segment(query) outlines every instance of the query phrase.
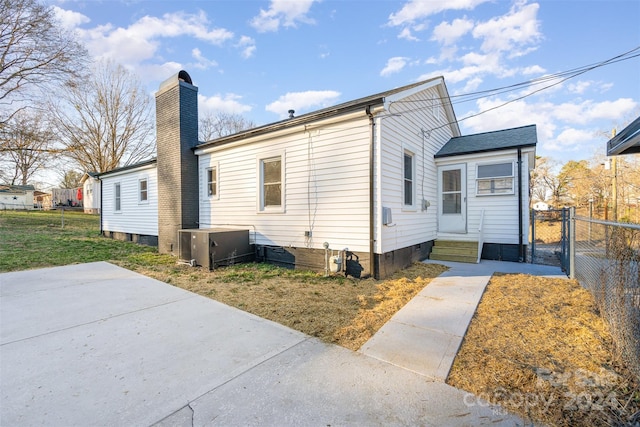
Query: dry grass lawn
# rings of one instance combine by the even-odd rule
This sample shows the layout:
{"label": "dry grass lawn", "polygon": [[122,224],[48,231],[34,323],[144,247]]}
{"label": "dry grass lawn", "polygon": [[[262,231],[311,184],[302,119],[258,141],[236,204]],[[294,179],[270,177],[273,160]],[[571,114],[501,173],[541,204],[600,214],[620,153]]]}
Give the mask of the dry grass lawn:
{"label": "dry grass lawn", "polygon": [[606,322],[598,315],[592,296],[575,281],[522,275],[496,275],[491,280],[481,301],[456,358],[448,379],[449,384],[468,391],[530,419],[551,425],[564,426],[586,425],[599,426],[640,425],[640,385],[625,368],[614,350],[614,345]]}
{"label": "dry grass lawn", "polygon": [[326,342],[340,345],[355,351],[363,344],[403,306],[430,282],[448,268],[440,265],[417,263],[386,280],[346,278],[342,276],[325,277],[321,274],[306,271],[285,269],[265,264],[246,264],[216,269],[212,271],[175,264],[175,259],[159,255],[141,254],[139,260],[133,259],[126,262],[117,262],[121,266],[238,308],[319,338]]}

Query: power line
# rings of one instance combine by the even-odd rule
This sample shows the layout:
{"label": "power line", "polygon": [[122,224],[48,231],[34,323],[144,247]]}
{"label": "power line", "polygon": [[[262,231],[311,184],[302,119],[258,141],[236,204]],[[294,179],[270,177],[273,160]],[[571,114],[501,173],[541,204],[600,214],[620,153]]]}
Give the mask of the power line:
{"label": "power line", "polygon": [[[630,50],[605,60],[564,71],[518,83],[487,90],[472,92],[465,94],[450,96],[449,99],[460,98],[461,100],[447,102],[444,98],[440,98],[444,105],[445,102],[449,105],[458,104],[510,92],[525,87],[538,85],[551,81],[553,83],[505,102],[501,104],[468,116],[458,119],[454,122],[449,122],[431,129],[436,130],[503,107],[514,102],[518,101],[562,83],[568,80],[598,68],[620,62],[639,57],[640,53],[634,53],[640,50],[640,45]],[[392,104],[422,102],[422,100],[401,100],[390,103]],[[422,108],[402,110],[403,113],[421,110]]]}

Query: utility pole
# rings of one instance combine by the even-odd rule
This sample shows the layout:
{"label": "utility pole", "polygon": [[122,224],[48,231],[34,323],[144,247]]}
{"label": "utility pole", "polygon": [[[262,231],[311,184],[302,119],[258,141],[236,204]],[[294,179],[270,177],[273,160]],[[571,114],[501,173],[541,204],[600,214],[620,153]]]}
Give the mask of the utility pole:
{"label": "utility pole", "polygon": [[[617,177],[617,156],[614,155],[612,158],[612,166],[613,174],[612,187],[613,219],[614,223],[618,221],[618,210]],[[612,138],[616,137],[616,130],[615,127],[612,131]]]}

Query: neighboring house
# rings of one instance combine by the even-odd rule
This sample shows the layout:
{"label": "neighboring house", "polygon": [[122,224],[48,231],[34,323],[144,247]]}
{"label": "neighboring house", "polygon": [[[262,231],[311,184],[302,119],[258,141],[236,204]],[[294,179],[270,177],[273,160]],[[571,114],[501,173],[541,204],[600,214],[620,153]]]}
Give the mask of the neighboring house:
{"label": "neighboring house", "polygon": [[18,185],[0,184],[0,210],[34,210],[34,194],[35,188],[31,185]]}
{"label": "neighboring house", "polygon": [[[102,174],[102,229],[104,234],[134,240],[143,236],[156,237],[159,251],[193,259],[201,233],[246,229],[256,258],[283,265],[329,271],[346,270],[349,275],[384,277],[428,256],[450,259],[446,242],[457,241],[473,247],[466,260],[482,258],[524,261],[528,239],[529,173],[534,166],[536,135],[535,125],[462,137],[443,78],[431,79],[202,143],[197,140],[197,89],[185,71],[163,82],[156,96],[158,158],[154,160]],[[147,202],[141,204],[142,180],[146,178]],[[213,251],[222,239],[209,237],[209,250]]]}
{"label": "neighboring house", "polygon": [[540,201],[537,202],[533,204],[533,209],[537,211],[545,211],[549,210],[549,206],[546,202]]}
{"label": "neighboring house", "polygon": [[39,191],[34,191],[34,208],[42,210],[50,210],[52,206],[52,196],[51,194]]}
{"label": "neighboring house", "polygon": [[83,200],[84,213],[99,214],[101,205],[100,194],[100,180],[97,173],[93,172],[86,172],[81,179]]}

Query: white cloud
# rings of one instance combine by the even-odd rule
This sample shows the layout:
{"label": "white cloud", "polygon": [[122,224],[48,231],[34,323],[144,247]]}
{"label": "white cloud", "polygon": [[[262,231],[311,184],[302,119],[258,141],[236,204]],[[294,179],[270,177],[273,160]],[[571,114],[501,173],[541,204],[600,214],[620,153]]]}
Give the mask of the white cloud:
{"label": "white cloud", "polygon": [[593,140],[595,135],[596,135],[596,131],[592,130],[579,129],[573,128],[568,128],[561,131],[555,139],[558,144],[558,148],[570,149],[570,148],[587,141]]}
{"label": "white cloud", "polygon": [[288,93],[279,97],[277,101],[272,102],[265,107],[265,110],[278,114],[282,118],[288,117],[288,110],[294,109],[298,115],[309,111],[313,108],[315,109],[329,106],[336,102],[341,94],[336,91],[327,90],[323,91],[314,91],[296,92]]}
{"label": "white cloud", "polygon": [[536,74],[541,74],[546,72],[546,70],[538,65],[535,65],[531,66],[525,67],[521,69],[521,73],[525,75]]}
{"label": "white cloud", "polygon": [[220,111],[235,114],[241,114],[246,113],[252,110],[251,106],[241,102],[242,97],[239,95],[231,93],[225,94],[217,94],[208,97],[203,95],[198,94],[198,103],[201,114],[208,112],[218,112]]}
{"label": "white cloud", "polygon": [[444,45],[451,45],[461,37],[469,32],[474,26],[473,21],[465,19],[456,19],[449,23],[445,21],[440,23],[434,28],[432,40],[436,40]]}
{"label": "white cloud", "polygon": [[410,0],[397,12],[390,15],[388,19],[388,25],[393,26],[399,26],[411,24],[417,21],[446,10],[471,10],[480,4],[489,0],[431,0],[427,1],[423,0]]}
{"label": "white cloud", "polygon": [[578,81],[578,82],[567,85],[567,89],[572,93],[577,94],[582,94],[594,83],[591,81]]}
{"label": "white cloud", "polygon": [[539,5],[535,3],[529,4],[516,3],[507,14],[502,16],[493,18],[485,22],[477,24],[472,33],[475,38],[483,39],[481,49],[485,52],[507,52],[512,55],[519,50],[537,42],[542,38],[539,28],[539,22],[537,19],[537,13],[539,9]]}
{"label": "white cloud", "polygon": [[241,56],[246,59],[247,59],[253,56],[256,50],[255,41],[253,38],[246,36],[242,36],[236,46],[241,49]]}
{"label": "white cloud", "polygon": [[196,68],[201,69],[207,69],[212,67],[216,67],[218,65],[216,61],[205,58],[199,48],[193,48],[192,51],[192,56],[197,62],[191,65]]}
{"label": "white cloud", "polygon": [[[77,33],[91,55],[99,59],[113,59],[124,65],[135,65],[155,57],[161,45],[161,39],[184,36],[190,36],[214,45],[220,45],[234,37],[233,33],[223,28],[211,28],[205,13],[189,14],[181,13],[165,14],[161,17],[145,16],[126,28],[116,27],[110,24],[102,25],[89,29],[76,28]],[[76,25],[81,21],[76,20]]]}
{"label": "white cloud", "polygon": [[312,25],[315,21],[307,16],[310,9],[315,0],[272,0],[268,10],[261,9],[259,15],[254,17],[249,24],[259,32],[273,32],[278,30],[280,26],[289,27],[296,27],[298,22]]}
{"label": "white cloud", "polygon": [[[532,124],[536,124],[539,142],[538,149],[553,152],[561,156],[577,150],[592,152],[604,149],[604,140],[598,137],[596,130],[600,126],[604,128],[640,107],[639,103],[629,98],[621,98],[614,101],[605,101],[599,102],[590,100],[572,103],[568,102],[557,104],[548,101],[530,102],[531,100],[519,100],[500,106],[509,100],[497,98],[481,99],[476,102],[476,110],[469,112],[466,116],[484,111],[486,112],[477,116],[465,119],[460,122],[466,133],[475,133],[515,127]],[[560,133],[556,134],[557,129],[563,129]]]}
{"label": "white cloud", "polygon": [[393,57],[388,60],[386,65],[384,69],[380,73],[381,76],[385,77],[390,75],[396,73],[400,72],[406,65],[409,58],[403,57]]}
{"label": "white cloud", "polygon": [[410,41],[420,41],[420,39],[413,35],[411,30],[408,26],[399,33],[397,37],[401,39],[404,39]]}
{"label": "white cloud", "polygon": [[61,9],[61,8],[55,5],[52,9],[56,18],[65,29],[73,29],[79,26],[90,22],[90,18],[78,12]]}

